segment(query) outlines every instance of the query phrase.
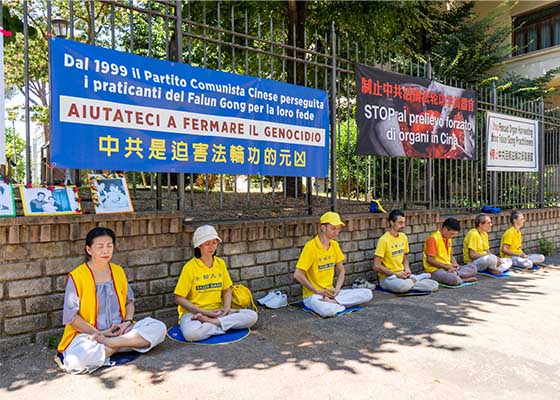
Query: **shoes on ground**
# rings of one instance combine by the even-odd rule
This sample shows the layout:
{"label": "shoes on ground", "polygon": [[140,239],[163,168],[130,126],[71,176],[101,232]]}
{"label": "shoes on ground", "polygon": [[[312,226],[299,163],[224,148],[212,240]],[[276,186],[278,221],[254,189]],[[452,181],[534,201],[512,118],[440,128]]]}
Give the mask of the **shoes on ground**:
{"label": "shoes on ground", "polygon": [[279,291],[272,291],[263,297],[257,300],[258,303],[267,307],[274,309],[284,307],[288,305],[287,299],[287,295],[282,293]]}
{"label": "shoes on ground", "polygon": [[352,285],[352,288],[356,289],[357,288],[375,289],[376,285],[370,282],[363,278],[359,278],[355,279]]}

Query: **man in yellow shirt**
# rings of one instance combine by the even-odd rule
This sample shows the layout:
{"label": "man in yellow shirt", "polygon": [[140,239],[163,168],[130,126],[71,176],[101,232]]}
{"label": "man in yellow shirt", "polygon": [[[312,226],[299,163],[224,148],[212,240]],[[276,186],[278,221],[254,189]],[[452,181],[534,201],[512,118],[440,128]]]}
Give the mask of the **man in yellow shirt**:
{"label": "man in yellow shirt", "polygon": [[392,210],[388,217],[389,221],[389,229],[385,234],[380,237],[376,247],[374,261],[374,269],[378,274],[381,288],[397,293],[404,293],[413,289],[427,291],[436,291],[439,287],[438,283],[430,278],[430,274],[413,275],[410,269],[407,255],[409,251],[408,239],[404,231],[406,225],[404,212],[400,210]]}
{"label": "man in yellow shirt", "polygon": [[465,237],[463,247],[463,257],[465,265],[471,263],[477,268],[478,272],[487,270],[494,274],[501,274],[512,266],[511,259],[503,259],[499,258],[490,252],[488,234],[491,230],[492,226],[491,218],[485,214],[480,214],[475,217],[475,227],[470,230]]}
{"label": "man in yellow shirt", "polygon": [[524,215],[518,211],[512,211],[510,218],[511,227],[505,231],[501,239],[500,248],[500,256],[504,258],[511,258],[513,266],[516,266],[529,269],[532,268],[535,263],[542,263],[545,259],[544,255],[540,254],[531,254],[527,255],[522,249],[522,235],[520,231],[525,221]]}
{"label": "man in yellow shirt", "polygon": [[[371,289],[341,289],[344,283],[345,271],[343,264],[344,256],[336,239],[341,228],[346,225],[341,221],[339,214],[334,212],[327,212],[320,217],[320,233],[313,239],[306,243],[298,260],[294,274],[294,278],[303,286],[303,301],[306,306],[323,317],[331,317],[342,311],[347,307],[365,303],[371,300],[373,295]],[[333,288],[335,267],[337,271],[337,279],[336,284]]]}
{"label": "man in yellow shirt", "polygon": [[456,236],[460,230],[460,225],[459,221],[453,218],[447,218],[443,223],[441,229],[431,234],[425,242],[424,246],[423,259],[424,271],[431,274],[432,279],[440,283],[453,286],[459,285],[465,282],[472,282],[478,280],[475,276],[477,272],[476,267],[470,264],[459,266],[455,258],[452,253],[452,238]]}

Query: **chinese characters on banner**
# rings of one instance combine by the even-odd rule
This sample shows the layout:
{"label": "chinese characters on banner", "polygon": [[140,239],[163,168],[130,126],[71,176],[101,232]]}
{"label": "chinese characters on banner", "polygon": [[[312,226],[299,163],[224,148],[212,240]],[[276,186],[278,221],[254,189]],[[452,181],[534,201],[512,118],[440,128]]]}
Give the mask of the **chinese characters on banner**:
{"label": "chinese characters on banner", "polygon": [[328,174],[329,144],[329,108],[327,92],[260,78],[239,75],[158,60],[56,38],[50,41],[52,81],[52,160],[60,167],[113,170],[204,173],[250,174],[324,177]]}
{"label": "chinese characters on banner", "polygon": [[537,172],[539,167],[538,158],[538,121],[491,112],[487,112],[487,170],[492,171],[510,171]]}
{"label": "chinese characters on banner", "polygon": [[477,109],[477,92],[448,86],[421,78],[407,76],[364,66],[358,64],[356,68],[358,138],[356,152],[359,155],[373,154],[378,155],[452,159],[472,159],[475,153],[476,113]]}

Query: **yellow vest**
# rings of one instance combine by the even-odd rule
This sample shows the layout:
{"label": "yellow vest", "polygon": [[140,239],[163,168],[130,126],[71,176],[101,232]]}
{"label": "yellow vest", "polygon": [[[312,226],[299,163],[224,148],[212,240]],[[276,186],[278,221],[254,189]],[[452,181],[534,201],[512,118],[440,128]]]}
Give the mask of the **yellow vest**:
{"label": "yellow vest", "polygon": [[[67,279],[71,279],[76,289],[77,294],[80,300],[79,316],[92,326],[97,327],[97,317],[98,309],[96,287],[93,273],[87,264],[85,263],[80,265],[70,272]],[[111,274],[120,309],[121,316],[124,321],[126,313],[125,305],[128,289],[128,283],[123,268],[115,264],[110,264]],[[58,346],[58,352],[63,352],[68,346],[79,332],[70,324],[65,326],[62,338]]]}
{"label": "yellow vest", "polygon": [[424,270],[430,273],[435,271],[439,269],[428,262],[428,258],[426,253],[428,240],[433,237],[435,239],[436,245],[437,253],[435,257],[436,261],[449,265],[451,264],[452,246],[451,239],[447,239],[447,248],[446,245],[446,240],[442,236],[439,230],[430,235],[424,244],[423,260]]}

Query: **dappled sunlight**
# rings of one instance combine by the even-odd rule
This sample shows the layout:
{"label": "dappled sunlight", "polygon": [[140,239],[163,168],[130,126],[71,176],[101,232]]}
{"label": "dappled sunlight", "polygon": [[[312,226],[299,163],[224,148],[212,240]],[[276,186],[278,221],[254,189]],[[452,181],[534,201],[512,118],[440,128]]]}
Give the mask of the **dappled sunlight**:
{"label": "dappled sunlight", "polygon": [[[323,319],[290,307],[276,310],[264,310],[259,313],[259,321],[249,337],[239,342],[221,346],[203,346],[176,343],[169,340],[147,354],[124,366],[112,368],[103,368],[90,375],[73,377],[58,370],[52,360],[54,351],[43,348],[32,354],[27,351],[17,351],[2,362],[1,367],[6,373],[0,379],[0,391],[17,392],[29,386],[51,381],[82,379],[86,382],[95,381],[99,386],[110,389],[133,385],[140,388],[146,385],[160,385],[167,382],[175,372],[211,375],[233,380],[248,373],[267,374],[292,368],[298,371],[339,371],[359,376],[366,367],[389,371],[402,371],[401,360],[408,350],[451,353],[468,351],[470,338],[490,320],[500,320],[502,313],[510,313],[523,305],[549,293],[557,285],[549,279],[559,280],[560,274],[551,270],[534,273],[517,273],[506,279],[481,278],[478,285],[453,290],[443,289],[429,296],[415,297],[401,297],[375,292],[373,300],[362,310],[335,318]],[[19,359],[38,357],[38,362],[32,370],[21,371]]]}

